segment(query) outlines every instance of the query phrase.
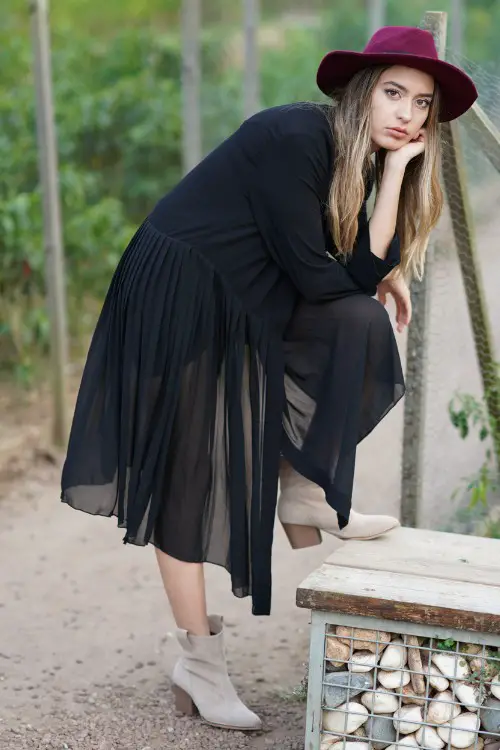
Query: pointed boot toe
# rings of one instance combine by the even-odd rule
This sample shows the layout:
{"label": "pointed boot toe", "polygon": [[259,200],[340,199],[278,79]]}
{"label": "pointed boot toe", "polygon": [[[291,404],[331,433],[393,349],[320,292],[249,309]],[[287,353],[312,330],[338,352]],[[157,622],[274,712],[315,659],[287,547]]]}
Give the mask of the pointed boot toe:
{"label": "pointed boot toe", "polygon": [[400,526],[399,520],[394,517],[383,515],[364,515],[351,510],[349,522],[345,528],[338,532],[337,536],[342,539],[364,540],[368,540],[376,538],[385,534]]}

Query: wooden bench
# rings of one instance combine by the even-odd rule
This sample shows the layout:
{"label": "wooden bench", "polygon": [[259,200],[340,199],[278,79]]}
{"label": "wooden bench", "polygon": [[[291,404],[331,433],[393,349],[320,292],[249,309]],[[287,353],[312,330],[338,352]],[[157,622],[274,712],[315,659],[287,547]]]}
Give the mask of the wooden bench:
{"label": "wooden bench", "polygon": [[[500,741],[500,681],[497,689],[492,671],[500,672],[500,540],[405,528],[400,528],[383,537],[370,541],[349,541],[342,544],[324,563],[301,583],[297,591],[297,606],[311,610],[311,623],[307,713],[306,750],[342,749],[344,742],[357,742],[351,750],[382,750],[390,745],[421,747],[422,732],[433,730],[431,748],[443,743],[443,748],[473,737],[472,747],[481,750],[484,742]],[[435,722],[438,692],[453,695],[446,709],[462,715],[453,719],[453,724]],[[441,673],[447,663],[455,665],[453,675]],[[397,710],[382,715],[377,712],[385,706],[395,708],[397,700]],[[358,675],[366,675],[365,685],[371,680],[372,686],[358,689],[363,681]],[[448,691],[438,691],[432,683],[442,686],[448,681]],[[480,723],[467,734],[474,716]],[[370,731],[376,727],[378,732],[370,740]],[[348,680],[346,691],[342,692],[343,680]],[[341,705],[335,705],[341,696],[346,697]],[[479,695],[471,703],[470,694]],[[345,723],[338,732],[340,718]],[[344,731],[360,723],[354,731]],[[410,717],[404,725],[401,717]],[[386,730],[385,739],[378,736]],[[359,629],[371,631],[368,635]]]}

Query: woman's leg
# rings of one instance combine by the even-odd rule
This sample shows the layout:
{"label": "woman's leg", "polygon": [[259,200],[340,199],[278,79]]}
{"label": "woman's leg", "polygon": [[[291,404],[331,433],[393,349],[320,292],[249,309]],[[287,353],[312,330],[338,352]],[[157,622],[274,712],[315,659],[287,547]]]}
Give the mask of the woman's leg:
{"label": "woman's leg", "polygon": [[203,563],[191,563],[178,560],[156,548],[156,555],[163,583],[172,611],[177,627],[187,631],[194,636],[210,636],[210,630],[207,612]]}
{"label": "woman's leg", "polygon": [[325,501],[325,492],[296,472],[330,479],[329,496],[341,515],[347,517],[350,509],[357,444],[378,424],[404,393],[404,381],[399,355],[390,320],[385,308],[376,300],[362,294],[322,304],[302,303],[298,305],[285,337],[286,378],[285,383],[288,407],[285,413],[285,454],[293,466],[283,461],[280,470],[281,495],[278,510],[279,519],[293,529],[296,546],[308,546],[321,540],[315,529],[322,529],[343,538],[372,538],[398,525],[397,519],[384,516],[363,516],[351,511],[348,527],[340,531],[336,513]]}
{"label": "woman's leg", "polygon": [[225,654],[223,621],[220,616],[207,617],[203,563],[184,562],[170,556],[156,548],[157,559],[164,585],[178,629],[177,638],[182,653],[175,665],[172,676],[173,686],[177,709],[190,715],[198,711],[204,719],[212,725],[240,730],[256,730],[262,726],[258,716],[248,709],[239,698],[232,684],[228,673]]}

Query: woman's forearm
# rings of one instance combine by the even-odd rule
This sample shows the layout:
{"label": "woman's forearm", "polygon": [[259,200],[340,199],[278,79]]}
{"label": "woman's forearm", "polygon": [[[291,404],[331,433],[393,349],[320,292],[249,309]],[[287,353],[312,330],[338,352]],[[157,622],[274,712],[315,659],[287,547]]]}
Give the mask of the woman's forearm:
{"label": "woman's forearm", "polygon": [[395,233],[400,193],[406,165],[398,164],[386,164],[372,216],[369,223],[370,243],[372,253],[383,260],[385,260],[390,243]]}

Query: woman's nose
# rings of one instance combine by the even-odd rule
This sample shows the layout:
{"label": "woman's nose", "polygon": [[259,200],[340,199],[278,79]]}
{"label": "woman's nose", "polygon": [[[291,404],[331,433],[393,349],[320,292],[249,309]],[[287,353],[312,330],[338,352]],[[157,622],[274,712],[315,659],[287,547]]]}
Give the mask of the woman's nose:
{"label": "woman's nose", "polygon": [[398,117],[406,123],[410,122],[412,118],[411,102],[401,101],[398,110]]}

